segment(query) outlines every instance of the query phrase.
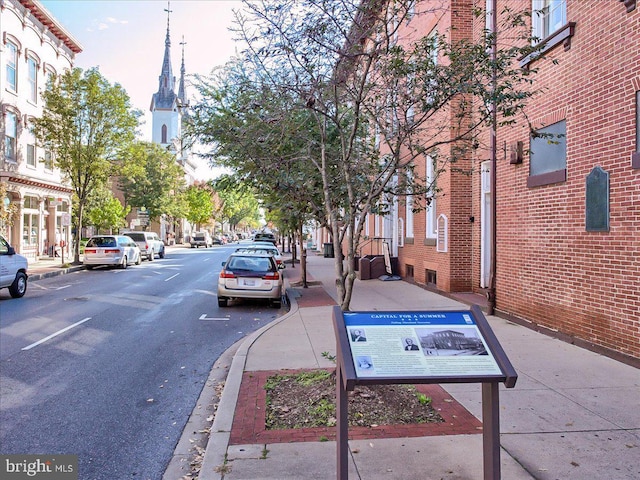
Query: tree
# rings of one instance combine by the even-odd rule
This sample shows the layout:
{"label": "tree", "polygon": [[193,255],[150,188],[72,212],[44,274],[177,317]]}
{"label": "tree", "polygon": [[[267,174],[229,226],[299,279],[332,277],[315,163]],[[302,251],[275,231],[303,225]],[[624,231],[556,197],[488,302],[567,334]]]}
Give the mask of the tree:
{"label": "tree", "polygon": [[[176,163],[174,155],[158,144],[147,142],[134,142],[122,156],[119,184],[124,194],[126,206],[145,208],[149,215],[149,221],[158,219],[161,215],[166,214],[177,217],[176,204],[184,189],[184,172],[181,166]],[[182,205],[178,210],[183,210]]]}
{"label": "tree", "polygon": [[64,178],[71,184],[77,202],[73,228],[75,232],[74,253],[74,262],[78,263],[80,258],[79,241],[83,226],[85,209],[91,192],[103,186],[109,177],[120,154],[133,140],[140,113],[132,110],[129,97],[124,89],[118,84],[111,85],[95,67],[86,71],[76,68],[53,77],[42,94],[44,105],[42,116],[32,120],[33,131],[41,147],[53,153],[55,167],[59,168]]}
{"label": "tree", "polygon": [[222,175],[212,182],[212,186],[216,193],[218,199],[218,203],[215,215],[217,220],[222,224],[226,223],[230,225],[231,230],[235,230],[236,226],[244,220],[251,222],[259,218],[259,204],[250,186],[244,184],[235,177],[230,175]]}
{"label": "tree", "polygon": [[197,229],[200,229],[201,224],[207,224],[212,220],[215,207],[213,197],[213,192],[209,184],[190,185],[185,192],[185,199],[188,206],[185,218],[191,223],[196,225]]}
{"label": "tree", "polygon": [[3,182],[0,182],[0,202],[2,202],[0,205],[0,233],[6,234],[8,229],[12,227],[16,216],[18,212],[18,208],[17,205],[10,202],[5,204],[4,200],[7,198],[7,184]]}
{"label": "tree", "polygon": [[[348,310],[356,275],[355,262],[367,215],[387,213],[390,203],[398,198],[424,199],[414,208],[425,208],[425,194],[434,191],[437,174],[448,169],[469,173],[471,150],[477,147],[486,128],[492,124],[494,111],[503,123],[509,123],[533,93],[531,86],[533,71],[514,67],[518,58],[532,51],[520,16],[511,16],[514,46],[506,46],[491,57],[492,34],[477,45],[461,35],[427,34],[404,44],[397,38],[409,15],[437,15],[436,8],[418,11],[415,0],[276,0],[247,2],[243,12],[237,14],[237,33],[248,45],[243,57],[237,60],[226,88],[213,91],[208,103],[196,109],[196,123],[207,117],[221,119],[228,107],[235,107],[236,123],[228,122],[226,133],[213,121],[200,138],[206,143],[216,140],[215,155],[222,153],[222,161],[239,166],[238,144],[274,146],[264,139],[285,138],[285,156],[267,152],[263,158],[255,145],[252,159],[267,158],[276,166],[268,167],[261,161],[252,171],[265,186],[269,173],[293,158],[304,173],[313,165],[321,188],[323,215],[332,232],[339,304]],[[428,155],[437,161],[436,175],[430,178],[418,175],[414,162]],[[268,109],[260,99],[264,97],[273,102]],[[291,132],[301,132],[296,140]],[[285,102],[273,101],[280,96]]]}
{"label": "tree", "polygon": [[120,201],[114,197],[110,189],[105,187],[93,192],[90,197],[86,209],[86,224],[95,226],[98,230],[107,230],[110,234],[113,230],[126,226],[126,217],[130,211],[130,207],[124,207]]}

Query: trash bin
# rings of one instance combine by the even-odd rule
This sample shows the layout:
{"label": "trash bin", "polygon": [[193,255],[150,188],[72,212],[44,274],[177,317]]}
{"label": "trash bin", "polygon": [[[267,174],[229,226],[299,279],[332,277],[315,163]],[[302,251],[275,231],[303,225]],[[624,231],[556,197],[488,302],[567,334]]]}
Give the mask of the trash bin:
{"label": "trash bin", "polygon": [[325,243],[323,244],[324,248],[324,258],[334,258],[334,250],[333,243]]}

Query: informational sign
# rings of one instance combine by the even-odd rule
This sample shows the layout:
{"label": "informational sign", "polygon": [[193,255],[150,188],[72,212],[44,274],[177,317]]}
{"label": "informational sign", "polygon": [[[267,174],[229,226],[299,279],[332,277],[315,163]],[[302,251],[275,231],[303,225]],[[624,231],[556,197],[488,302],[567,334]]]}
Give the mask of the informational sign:
{"label": "informational sign", "polygon": [[499,376],[503,374],[470,312],[466,311],[432,311],[428,312],[344,312],[343,316],[348,336],[355,371],[357,378],[450,377],[484,377]]}

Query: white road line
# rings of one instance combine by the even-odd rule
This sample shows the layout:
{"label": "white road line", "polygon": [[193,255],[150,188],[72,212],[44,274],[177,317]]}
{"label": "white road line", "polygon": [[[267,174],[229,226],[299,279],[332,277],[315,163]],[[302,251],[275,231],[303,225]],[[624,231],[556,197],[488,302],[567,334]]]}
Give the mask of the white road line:
{"label": "white road line", "polygon": [[205,313],[199,317],[199,320],[216,321],[227,321],[231,319],[228,317],[207,317],[207,314]]}
{"label": "white road line", "polygon": [[70,287],[72,285],[67,285],[59,287],[55,290],[62,290]]}
{"label": "white road line", "polygon": [[176,274],[164,280],[166,282],[170,280],[171,280],[179,275],[180,275],[180,273],[176,273]]}
{"label": "white road line", "polygon": [[82,324],[91,319],[91,317],[88,317],[82,320],[64,328],[32,344],[22,348],[23,351],[28,350],[45,342],[71,329],[77,326]]}

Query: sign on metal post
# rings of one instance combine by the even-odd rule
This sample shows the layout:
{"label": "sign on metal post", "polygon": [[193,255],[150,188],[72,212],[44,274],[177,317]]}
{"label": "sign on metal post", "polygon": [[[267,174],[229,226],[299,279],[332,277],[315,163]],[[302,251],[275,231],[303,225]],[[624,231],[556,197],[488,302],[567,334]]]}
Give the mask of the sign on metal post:
{"label": "sign on metal post", "polygon": [[348,479],[348,432],[347,391],[353,390],[356,385],[401,384],[481,383],[483,404],[483,459],[485,480],[500,480],[499,410],[498,383],[504,383],[507,388],[514,388],[518,376],[479,307],[474,305],[470,310],[342,312],[337,306],[332,310],[337,346],[337,367],[338,431],[337,446],[338,450],[337,479],[344,480]]}

